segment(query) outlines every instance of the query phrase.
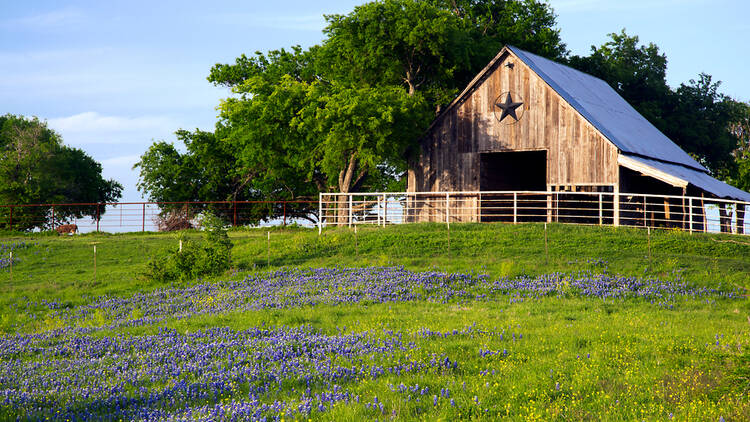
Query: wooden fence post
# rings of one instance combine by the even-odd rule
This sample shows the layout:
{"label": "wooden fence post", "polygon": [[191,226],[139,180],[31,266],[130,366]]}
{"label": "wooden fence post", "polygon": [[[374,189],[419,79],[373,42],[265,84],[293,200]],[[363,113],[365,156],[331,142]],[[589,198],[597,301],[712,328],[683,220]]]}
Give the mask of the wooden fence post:
{"label": "wooden fence post", "polygon": [[101,204],[97,203],[97,215],[96,220],[97,218],[96,225],[96,229],[97,233],[99,232],[100,214],[100,205]]}
{"label": "wooden fence post", "polygon": [[599,195],[599,220],[599,225],[601,226],[603,223],[603,196],[600,192]]}
{"label": "wooden fence post", "polygon": [[693,229],[693,199],[689,198],[688,202],[689,212],[689,231],[692,235]]}
{"label": "wooden fence post", "polygon": [[513,194],[513,223],[516,224],[517,222],[517,194],[515,191]]}
{"label": "wooden fence post", "polygon": [[14,207],[12,205],[10,208],[10,225],[9,230],[12,231],[13,229],[13,211]]}
{"label": "wooden fence post", "polygon": [[144,202],[142,205],[142,232],[145,232],[145,209],[146,205]]}

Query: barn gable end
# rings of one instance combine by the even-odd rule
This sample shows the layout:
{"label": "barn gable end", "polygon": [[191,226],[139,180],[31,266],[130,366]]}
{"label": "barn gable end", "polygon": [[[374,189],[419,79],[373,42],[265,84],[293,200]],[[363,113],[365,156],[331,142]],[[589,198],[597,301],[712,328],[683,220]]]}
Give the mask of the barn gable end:
{"label": "barn gable end", "polygon": [[[421,142],[422,156],[409,172],[409,192],[458,191],[482,191],[482,156],[495,152],[525,152],[542,151],[546,153],[546,165],[543,190],[587,186],[613,187],[618,181],[618,149],[508,47],[504,48],[493,61],[435,121]],[[518,122],[507,116],[501,123],[496,115],[495,102],[503,101],[508,92],[514,100],[522,102]]]}

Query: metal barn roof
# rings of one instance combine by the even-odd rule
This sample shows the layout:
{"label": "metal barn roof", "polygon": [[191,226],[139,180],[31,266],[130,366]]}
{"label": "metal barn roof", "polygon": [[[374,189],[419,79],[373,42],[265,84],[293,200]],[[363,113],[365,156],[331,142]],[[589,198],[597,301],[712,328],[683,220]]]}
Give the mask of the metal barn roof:
{"label": "metal barn roof", "polygon": [[623,152],[679,164],[703,171],[707,170],[661,132],[640,114],[603,80],[545,58],[530,53],[512,46],[507,47],[522,60],[598,130]]}
{"label": "metal barn roof", "polygon": [[659,161],[636,156],[620,155],[619,164],[660,180],[673,185],[683,187],[690,184],[702,190],[713,194],[720,198],[729,199],[733,199],[750,202],[750,193],[744,191],[720,181],[701,171],[696,170],[680,165],[667,163]]}

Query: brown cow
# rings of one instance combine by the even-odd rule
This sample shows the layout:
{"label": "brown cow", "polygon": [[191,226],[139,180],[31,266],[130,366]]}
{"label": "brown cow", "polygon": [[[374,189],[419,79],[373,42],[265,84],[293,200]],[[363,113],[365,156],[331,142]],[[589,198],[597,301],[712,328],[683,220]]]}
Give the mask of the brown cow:
{"label": "brown cow", "polygon": [[74,234],[78,232],[78,228],[76,224],[64,224],[66,225],[61,225],[56,228],[56,230],[59,235],[66,234]]}

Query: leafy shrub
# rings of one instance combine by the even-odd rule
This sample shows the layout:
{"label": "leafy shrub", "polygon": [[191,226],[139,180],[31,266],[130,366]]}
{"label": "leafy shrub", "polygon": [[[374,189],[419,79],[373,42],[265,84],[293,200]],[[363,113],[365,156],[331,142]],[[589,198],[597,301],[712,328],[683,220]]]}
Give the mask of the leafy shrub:
{"label": "leafy shrub", "polygon": [[178,248],[172,248],[165,254],[151,260],[147,265],[146,276],[150,279],[159,281],[190,280],[203,276],[220,274],[229,269],[231,258],[231,252],[232,244],[221,219],[212,214],[203,214],[201,218],[201,226],[204,231],[204,238],[202,242],[187,241],[180,235],[182,241],[182,251]]}

